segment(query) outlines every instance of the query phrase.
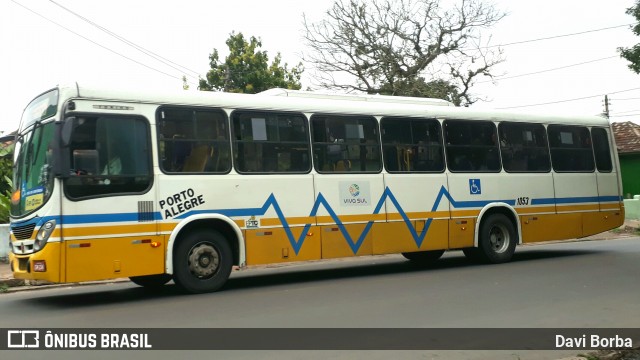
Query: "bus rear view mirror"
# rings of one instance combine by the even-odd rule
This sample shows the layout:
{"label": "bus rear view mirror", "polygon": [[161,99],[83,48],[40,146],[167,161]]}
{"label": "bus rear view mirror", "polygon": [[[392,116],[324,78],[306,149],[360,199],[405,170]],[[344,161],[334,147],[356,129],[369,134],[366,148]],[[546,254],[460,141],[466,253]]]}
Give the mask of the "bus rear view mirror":
{"label": "bus rear view mirror", "polygon": [[61,143],[63,147],[65,147],[69,146],[71,138],[72,132],[75,126],[76,121],[77,122],[75,117],[67,117],[64,122],[61,131]]}

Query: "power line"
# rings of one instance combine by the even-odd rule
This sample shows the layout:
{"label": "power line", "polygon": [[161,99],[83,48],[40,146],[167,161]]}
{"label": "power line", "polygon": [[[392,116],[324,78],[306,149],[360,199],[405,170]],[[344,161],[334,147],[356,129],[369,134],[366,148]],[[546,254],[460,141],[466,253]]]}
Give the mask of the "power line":
{"label": "power line", "polygon": [[640,109],[635,109],[633,110],[622,111],[618,111],[614,112],[617,114],[624,114],[631,113],[640,112]]}
{"label": "power line", "polygon": [[503,80],[533,75],[569,68],[596,62],[615,58],[619,58],[619,56],[611,56],[608,57],[577,63],[559,67],[548,69],[538,71],[534,72],[521,74],[512,76],[498,77],[493,80],[489,80],[481,81],[477,82],[477,84]]}
{"label": "power line", "polygon": [[620,117],[625,117],[640,116],[640,113],[635,113],[635,114],[619,115],[612,115],[609,117],[617,117],[615,118]]}
{"label": "power line", "polygon": [[636,97],[632,98],[616,98],[610,100],[619,101],[636,100],[640,100],[640,97]]}
{"label": "power line", "polygon": [[10,0],[15,4],[52,23],[72,33],[77,36],[82,38],[106,50],[149,69],[170,77],[175,79],[182,80],[182,78],[170,74],[161,70],[152,67],[129,57],[112,49],[107,47],[64,26],[27,7],[19,3],[14,0]]}
{"label": "power line", "polygon": [[496,108],[499,109],[509,109],[529,107],[554,104],[568,102],[581,100],[604,96],[610,94],[615,94],[620,93],[637,90],[640,90],[640,86],[639,88],[635,88],[606,93],[607,94],[601,94],[582,97],[569,99],[560,100],[551,102],[531,104],[515,106]]}
{"label": "power line", "polygon": [[635,25],[633,24],[622,24],[624,25],[619,25],[608,27],[596,29],[589,30],[578,32],[565,34],[546,37],[513,42],[509,43],[494,45],[487,46],[482,48],[491,48],[495,47],[515,45],[546,40],[579,35],[607,30],[628,26]]}
{"label": "power line", "polygon": [[[176,63],[154,52],[132,42],[85,17],[79,14],[60,4],[53,0],[50,0],[50,2],[86,22],[106,33],[111,36],[119,40],[141,52],[148,56],[149,56],[178,71],[187,70],[187,71],[199,76],[198,72]],[[187,75],[193,78],[197,78],[195,76]],[[181,69],[177,68],[180,67]]]}

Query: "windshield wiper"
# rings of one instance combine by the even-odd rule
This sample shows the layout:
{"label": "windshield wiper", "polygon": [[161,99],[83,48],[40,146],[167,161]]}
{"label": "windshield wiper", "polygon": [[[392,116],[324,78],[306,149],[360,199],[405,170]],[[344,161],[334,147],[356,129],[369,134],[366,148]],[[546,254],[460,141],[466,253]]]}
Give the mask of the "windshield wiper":
{"label": "windshield wiper", "polygon": [[[37,148],[35,152],[35,156],[34,157],[32,154],[31,165],[34,165],[41,147],[42,141],[43,132],[40,128],[41,126],[41,122],[37,120],[34,126],[34,132],[40,129],[39,133],[38,134],[37,144]],[[30,143],[33,144],[33,141]]]}

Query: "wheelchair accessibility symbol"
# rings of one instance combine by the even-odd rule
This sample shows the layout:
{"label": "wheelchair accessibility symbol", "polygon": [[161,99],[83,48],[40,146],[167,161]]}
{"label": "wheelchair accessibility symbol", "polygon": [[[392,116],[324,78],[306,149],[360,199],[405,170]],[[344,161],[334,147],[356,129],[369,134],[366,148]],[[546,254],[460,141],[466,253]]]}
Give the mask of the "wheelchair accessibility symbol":
{"label": "wheelchair accessibility symbol", "polygon": [[475,195],[480,195],[481,193],[481,184],[480,179],[469,179],[469,188],[470,194]]}

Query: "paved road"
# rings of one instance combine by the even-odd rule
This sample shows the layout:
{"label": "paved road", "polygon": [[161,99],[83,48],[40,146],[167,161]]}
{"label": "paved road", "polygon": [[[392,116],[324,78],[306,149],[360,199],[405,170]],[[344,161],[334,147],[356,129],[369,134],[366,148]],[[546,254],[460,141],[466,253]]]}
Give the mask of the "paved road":
{"label": "paved road", "polygon": [[[399,256],[382,256],[235,272],[223,292],[198,295],[179,295],[171,284],[159,293],[151,294],[130,283],[122,283],[50,289],[0,295],[0,327],[42,328],[77,327],[322,327],[564,327],[640,327],[640,287],[637,282],[640,271],[640,237],[615,240],[581,242],[519,247],[512,263],[488,266],[469,264],[459,252],[448,253],[434,266],[417,268]],[[217,352],[215,358],[325,358],[348,359],[355,358],[490,359],[552,359],[577,353],[573,351],[430,352],[263,352]],[[158,358],[158,352],[136,352],[138,358]],[[46,354],[62,358],[69,356],[67,352],[57,351]],[[103,351],[104,358],[111,358],[113,353]],[[174,358],[178,352],[165,352],[160,355],[169,354]],[[42,354],[30,353],[35,358],[41,358]]]}

